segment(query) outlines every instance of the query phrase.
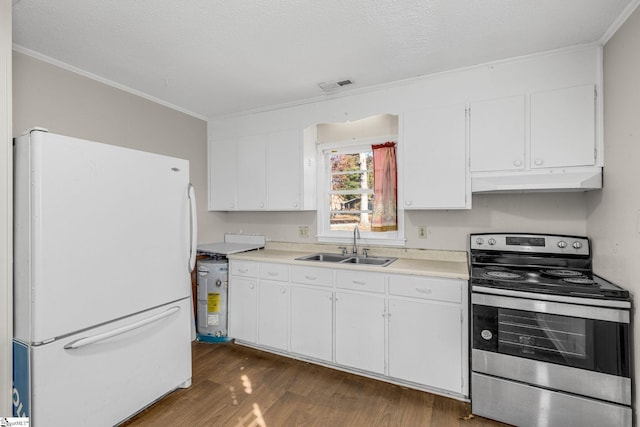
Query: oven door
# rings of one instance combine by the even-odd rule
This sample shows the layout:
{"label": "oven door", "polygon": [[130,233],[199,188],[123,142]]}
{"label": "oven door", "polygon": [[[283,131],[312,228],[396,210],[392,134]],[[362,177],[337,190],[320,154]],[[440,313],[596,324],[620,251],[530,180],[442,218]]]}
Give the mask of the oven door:
{"label": "oven door", "polygon": [[478,372],[563,391],[585,395],[623,404],[630,404],[629,310],[581,305],[506,296],[472,293],[472,370]]}

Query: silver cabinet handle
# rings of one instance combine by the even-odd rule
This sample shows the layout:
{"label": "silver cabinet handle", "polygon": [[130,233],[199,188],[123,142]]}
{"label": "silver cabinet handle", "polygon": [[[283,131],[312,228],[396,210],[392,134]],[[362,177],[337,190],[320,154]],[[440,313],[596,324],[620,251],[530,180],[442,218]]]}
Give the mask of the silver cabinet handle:
{"label": "silver cabinet handle", "polygon": [[318,279],[314,276],[310,276],[306,275],[305,278],[308,280],[316,280]]}
{"label": "silver cabinet handle", "polygon": [[277,276],[280,274],[276,272],[267,272],[268,275],[274,277],[272,276]]}
{"label": "silver cabinet handle", "polygon": [[366,285],[366,282],[362,281],[353,280],[352,283],[355,283],[353,284],[361,286]]}
{"label": "silver cabinet handle", "polygon": [[432,289],[429,288],[425,289],[420,288],[416,288],[416,291],[420,293],[427,294],[433,294]]}
{"label": "silver cabinet handle", "polygon": [[96,343],[115,337],[140,328],[147,325],[158,321],[174,314],[180,310],[180,307],[173,307],[163,312],[142,320],[102,333],[87,337],[81,338],[64,346],[64,349],[77,349]]}

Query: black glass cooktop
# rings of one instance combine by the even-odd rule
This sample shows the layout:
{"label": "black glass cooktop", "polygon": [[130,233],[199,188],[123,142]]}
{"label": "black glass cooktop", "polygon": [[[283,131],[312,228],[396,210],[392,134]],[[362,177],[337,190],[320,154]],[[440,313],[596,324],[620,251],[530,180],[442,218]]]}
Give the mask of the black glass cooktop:
{"label": "black glass cooktop", "polygon": [[578,270],[562,268],[513,268],[498,266],[472,267],[471,286],[478,286],[519,291],[582,297],[610,299],[629,299],[629,292],[613,284],[602,278],[592,274],[590,270]]}

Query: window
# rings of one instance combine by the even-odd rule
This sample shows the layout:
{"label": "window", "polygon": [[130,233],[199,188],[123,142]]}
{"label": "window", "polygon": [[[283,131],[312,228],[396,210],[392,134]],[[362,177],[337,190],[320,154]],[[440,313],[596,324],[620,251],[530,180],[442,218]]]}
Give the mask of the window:
{"label": "window", "polygon": [[318,210],[318,237],[320,241],[341,242],[352,242],[354,227],[358,227],[363,243],[405,244],[401,238],[403,229],[401,213],[398,209],[398,229],[391,231],[372,231],[374,195],[374,158],[372,145],[383,143],[389,140],[372,139],[365,141],[355,142],[348,145],[326,144],[320,147],[322,161],[320,178]]}

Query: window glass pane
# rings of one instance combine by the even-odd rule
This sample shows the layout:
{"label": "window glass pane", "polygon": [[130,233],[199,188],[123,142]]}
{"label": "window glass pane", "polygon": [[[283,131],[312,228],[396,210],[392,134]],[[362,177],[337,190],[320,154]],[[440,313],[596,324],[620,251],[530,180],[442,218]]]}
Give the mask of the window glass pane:
{"label": "window glass pane", "polygon": [[370,221],[370,217],[373,200],[373,194],[350,194],[346,195],[340,194],[331,194],[330,211],[330,230],[352,230],[357,224],[361,231],[367,231],[371,229]]}
{"label": "window glass pane", "polygon": [[360,153],[340,154],[332,154],[330,158],[331,170],[332,172],[357,171],[365,169],[372,170],[373,157],[372,152],[364,152],[362,157],[364,161],[364,165],[361,165],[361,157]]}
{"label": "window glass pane", "polygon": [[362,185],[363,173],[356,172],[358,173],[338,174],[332,174],[331,190],[336,191],[352,190],[357,189],[361,189]]}

